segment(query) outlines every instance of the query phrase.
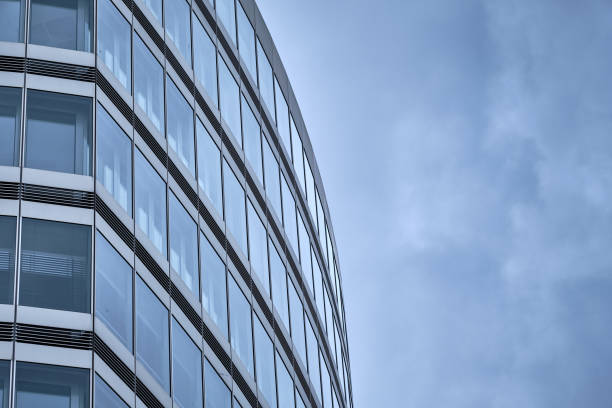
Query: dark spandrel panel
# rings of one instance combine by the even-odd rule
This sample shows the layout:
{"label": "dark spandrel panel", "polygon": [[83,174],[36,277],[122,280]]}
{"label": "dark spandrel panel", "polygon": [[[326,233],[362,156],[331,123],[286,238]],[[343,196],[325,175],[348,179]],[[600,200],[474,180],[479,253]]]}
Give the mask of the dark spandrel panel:
{"label": "dark spandrel panel", "polygon": [[128,387],[128,388],[133,390],[135,386],[135,375],[123,361],[114,353],[110,347],[95,334],[93,336],[93,350],[113,371]]}
{"label": "dark spandrel panel", "polygon": [[124,100],[108,81],[100,71],[96,71],[96,83],[122,114],[131,124],[133,120],[133,112],[131,108]]}
{"label": "dark spandrel panel", "polygon": [[89,82],[94,82],[96,78],[96,73],[95,68],[86,66],[42,60],[34,59],[26,59],[26,71],[31,74],[41,75]]}
{"label": "dark spandrel panel", "polygon": [[[162,37],[158,33],[138,6],[133,2],[132,9],[135,18],[138,22],[144,29],[159,49],[162,53],[165,49],[165,45]],[[161,18],[161,12],[160,15]]]}
{"label": "dark spandrel panel", "polygon": [[89,407],[90,402],[89,379],[89,369],[22,362],[16,362],[15,377],[15,407],[23,408],[38,407],[61,408],[59,407],[84,408]]}
{"label": "dark spandrel panel", "polygon": [[202,319],[195,309],[191,305],[180,291],[176,286],[172,286],[171,291],[171,297],[188,319],[195,328],[200,333],[202,329]]}
{"label": "dark spandrel panel", "polygon": [[145,403],[148,408],[165,408],[164,406],[154,395],[144,384],[140,379],[136,378],[136,394],[141,401]]}
{"label": "dark spandrel panel", "polygon": [[170,281],[168,276],[159,265],[138,240],[135,240],[135,251],[136,255],[155,278],[162,287],[168,292],[170,291]]}
{"label": "dark spandrel panel", "polygon": [[91,227],[87,226],[50,221],[24,218],[22,222],[22,238],[19,301],[20,305],[86,313],[90,313],[91,259]]}
{"label": "dark spandrel panel", "polygon": [[25,72],[25,58],[21,57],[5,56],[0,56],[0,70],[4,71],[13,72]]}
{"label": "dark spandrel panel", "polygon": [[134,250],[134,235],[130,231],[116,215],[112,211],[104,202],[100,197],[96,195],[95,200],[95,210],[122,240],[130,249]]}
{"label": "dark spandrel panel", "polygon": [[94,195],[90,192],[53,187],[32,185],[28,184],[22,184],[22,199],[28,201],[38,202],[59,205],[69,206],[83,208],[94,208]]}
{"label": "dark spandrel panel", "polygon": [[191,186],[186,179],[173,162],[170,158],[168,161],[168,170],[170,174],[193,205],[197,208],[198,202],[197,194]]}
{"label": "dark spandrel panel", "polygon": [[92,332],[83,330],[75,330],[17,323],[15,331],[17,342],[69,348],[91,350],[93,345],[92,340]]}

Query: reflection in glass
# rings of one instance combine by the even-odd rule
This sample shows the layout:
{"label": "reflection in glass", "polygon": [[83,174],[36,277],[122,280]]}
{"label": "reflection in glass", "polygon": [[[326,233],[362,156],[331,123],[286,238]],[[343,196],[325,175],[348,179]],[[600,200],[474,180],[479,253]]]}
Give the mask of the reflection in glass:
{"label": "reflection in glass", "polygon": [[15,264],[16,238],[16,217],[0,216],[0,304],[11,304],[13,301]]}
{"label": "reflection in glass", "polygon": [[138,149],[136,149],[135,160],[135,211],[136,225],[146,234],[149,239],[162,255],[166,256],[166,186],[164,182]]}
{"label": "reflection in glass", "polygon": [[282,184],[282,195],[283,217],[284,228],[290,243],[296,254],[298,251],[298,242],[297,221],[296,216],[295,201],[292,194],[285,177],[281,174]]}
{"label": "reflection in glass", "polygon": [[184,0],[164,0],[165,20],[165,25],[167,36],[172,41],[183,57],[189,66],[191,66],[191,44],[190,21],[190,5]]}
{"label": "reflection in glass", "polygon": [[200,232],[200,254],[202,285],[202,302],[205,310],[220,329],[223,334],[227,337],[228,324],[227,319],[226,273],[224,264],[204,235]]}
{"label": "reflection in glass", "polygon": [[219,19],[222,23],[224,27],[227,31],[235,45],[236,43],[236,30],[235,11],[234,0],[216,0],[216,7],[217,15]]}
{"label": "reflection in glass", "polygon": [[273,77],[272,68],[266,55],[259,41],[257,41],[258,79],[260,94],[268,111],[271,115],[272,119],[274,119],[274,98]]}
{"label": "reflection in glass", "polygon": [[291,280],[289,280],[289,293],[290,309],[291,331],[291,336],[294,344],[297,350],[298,354],[305,366],[307,362],[306,355],[306,345],[304,323],[304,318],[303,305]]}
{"label": "reflection in glass", "polygon": [[162,0],[143,0],[148,9],[158,21],[161,25],[162,19]]}
{"label": "reflection in glass", "polygon": [[310,245],[309,235],[308,235],[301,213],[298,212],[298,220],[300,252],[300,258],[302,270],[303,273],[309,288],[314,291],[312,276],[312,267]]}
{"label": "reflection in glass", "polygon": [[288,302],[287,295],[287,285],[285,268],[276,248],[271,239],[269,239],[270,267],[270,274],[272,289],[272,297],[274,306],[277,310],[280,316],[282,321],[287,329],[289,328]]}
{"label": "reflection in glass", "polygon": [[219,149],[208,132],[199,119],[196,124],[198,159],[198,182],[201,190],[203,190],[218,212],[219,214],[223,214],[222,201],[221,166],[221,154]]}
{"label": "reflection in glass", "polygon": [[311,382],[314,387],[320,402],[321,400],[320,375],[319,366],[318,343],[313,330],[309,319],[307,317],[306,322],[307,343],[308,357],[308,369],[309,375]]}
{"label": "reflection in glass", "polygon": [[98,5],[98,13],[97,17],[98,25],[98,56],[110,70],[121,84],[131,93],[131,28],[130,24],[113,4],[111,0],[99,0]]}
{"label": "reflection in glass", "polygon": [[31,0],[29,39],[29,43],[34,44],[80,51],[91,52],[93,48],[93,0]]}
{"label": "reflection in glass", "polygon": [[230,308],[230,321],[231,343],[232,348],[236,353],[251,374],[253,374],[253,365],[251,321],[251,314],[250,305],[239,287],[233,278],[228,281],[229,286]]}
{"label": "reflection in glass", "polygon": [[198,260],[197,229],[197,225],[189,215],[185,209],[173,193],[171,193],[169,203],[169,230],[170,252],[170,265],[179,275],[185,284],[191,291],[195,298],[199,299]]}
{"label": "reflection in glass", "polygon": [[89,408],[89,369],[31,363],[18,361],[16,365],[15,378],[15,408],[24,408],[41,407],[50,408]]}
{"label": "reflection in glass", "polygon": [[278,398],[278,402],[277,406],[281,408],[294,408],[294,393],[293,391],[294,387],[292,378],[290,376],[288,371],[279,354],[277,352],[276,357],[277,380]]}
{"label": "reflection in glass", "polygon": [[177,153],[179,158],[192,175],[195,176],[194,138],[193,111],[172,80],[167,77],[167,137],[169,146]]}
{"label": "reflection in glass", "polygon": [[249,200],[248,203],[249,249],[249,254],[252,268],[262,284],[267,294],[270,295],[270,288],[268,268],[267,249],[267,240],[266,231],[263,224]]}
{"label": "reflection in glass", "polygon": [[199,349],[173,317],[172,322],[172,347],[173,365],[172,369],[173,387],[173,398],[176,406],[183,408],[188,408],[201,406],[202,402],[202,357]]}
{"label": "reflection in glass", "polygon": [[263,183],[263,170],[260,129],[260,126],[244,96],[242,96],[242,116],[243,142],[245,155],[255,172],[260,182]]}
{"label": "reflection in glass", "polygon": [[229,127],[234,137],[238,142],[241,147],[242,145],[240,127],[240,97],[238,85],[224,61],[221,58],[219,66],[219,104],[222,117]]}
{"label": "reflection in glass", "polygon": [[289,153],[291,150],[291,145],[289,123],[289,112],[286,100],[281,90],[276,78],[274,78],[275,91],[276,109],[276,116],[277,128],[281,137],[281,139],[285,146],[285,148]]}
{"label": "reflection in glass", "polygon": [[306,192],[306,188],[305,183],[303,154],[302,145],[301,139],[297,131],[293,118],[291,118],[291,128],[292,150],[292,157],[294,168],[303,191]]}
{"label": "reflection in glass", "polygon": [[194,13],[192,16],[194,34],[193,32],[194,42],[193,46],[194,60],[194,71],[195,77],[199,80],[210,97],[216,107],[218,102],[217,89],[217,78],[216,49],[213,42]]}
{"label": "reflection in glass", "polygon": [[11,365],[10,361],[4,360],[0,360],[0,408],[9,408],[10,381],[11,371]]}
{"label": "reflection in glass", "polygon": [[229,389],[220,377],[207,359],[205,359],[204,366],[205,390],[205,395],[204,408],[231,408],[231,394]]}
{"label": "reflection in glass", "polygon": [[158,131],[163,133],[164,125],[164,97],[163,70],[161,66],[138,35],[134,35],[134,91],[135,103],[145,112],[147,116]]}
{"label": "reflection in glass", "polygon": [[266,195],[278,217],[280,219],[282,215],[281,208],[281,199],[279,175],[279,168],[278,163],[268,143],[266,138],[264,138],[263,149],[264,147],[264,169],[265,187]]}
{"label": "reflection in glass", "polygon": [[99,408],[127,408],[129,407],[110,387],[100,376],[96,374],[95,376],[94,393],[94,407]]}
{"label": "reflection in glass", "polygon": [[246,220],[245,205],[245,194],[241,185],[226,161],[224,161],[224,187],[225,221],[228,229],[231,233],[242,250],[244,254],[247,254]]}
{"label": "reflection in glass", "polygon": [[251,76],[254,80],[257,78],[256,73],[255,39],[254,31],[252,26],[242,7],[241,3],[238,1],[238,10],[237,14],[238,24],[238,43],[240,55],[244,62]]}
{"label": "reflection in glass", "polygon": [[24,38],[25,6],[25,0],[0,0],[0,41],[15,42],[23,42]]}
{"label": "reflection in glass", "polygon": [[269,407],[276,407],[275,384],[274,361],[274,349],[273,344],[258,318],[254,318],[254,325],[255,352],[256,358],[256,375],[257,385],[268,403]]}
{"label": "reflection in glass", "polygon": [[[0,129],[3,129],[0,133],[0,146],[3,146],[0,150],[0,166],[18,166],[19,162],[21,115],[21,108],[22,88],[0,87]],[[4,3],[0,0],[0,7]],[[0,17],[2,12],[0,8]]]}

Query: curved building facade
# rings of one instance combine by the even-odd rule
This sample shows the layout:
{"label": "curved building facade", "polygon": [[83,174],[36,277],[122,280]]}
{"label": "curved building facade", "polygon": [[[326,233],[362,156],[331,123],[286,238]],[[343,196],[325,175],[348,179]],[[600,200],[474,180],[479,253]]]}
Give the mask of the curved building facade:
{"label": "curved building facade", "polygon": [[181,407],[348,408],[353,406],[349,354],[338,253],[321,178],[300,110],[270,35],[254,0],[135,0],[0,0],[0,407]]}

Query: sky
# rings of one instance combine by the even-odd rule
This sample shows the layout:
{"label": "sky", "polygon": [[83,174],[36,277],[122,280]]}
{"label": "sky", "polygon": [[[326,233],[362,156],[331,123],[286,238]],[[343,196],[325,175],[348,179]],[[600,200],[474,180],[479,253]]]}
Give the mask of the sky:
{"label": "sky", "polygon": [[612,407],[612,91],[612,4],[608,1],[530,0],[383,0],[376,2],[360,0],[257,0],[280,54],[304,116],[324,182],[339,251],[346,308],[355,407],[513,407]]}

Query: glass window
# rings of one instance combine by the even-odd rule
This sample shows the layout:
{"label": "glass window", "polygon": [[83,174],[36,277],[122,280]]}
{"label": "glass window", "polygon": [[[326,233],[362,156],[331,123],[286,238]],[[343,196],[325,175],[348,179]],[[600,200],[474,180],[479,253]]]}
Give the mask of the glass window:
{"label": "glass window", "polygon": [[135,102],[145,113],[155,127],[159,132],[163,132],[164,126],[164,98],[163,71],[162,67],[138,35],[134,35],[134,80]]}
{"label": "glass window", "polygon": [[132,214],[132,144],[131,140],[123,131],[102,106],[98,103],[97,108],[96,133],[97,134],[96,141],[97,145],[96,154],[97,158],[96,165],[97,172],[96,176],[98,181],[110,192],[118,204],[131,216]]}
{"label": "glass window", "polygon": [[166,239],[166,184],[138,149],[136,149],[135,160],[135,198],[136,224],[147,236],[156,248],[165,256],[167,248]]}
{"label": "glass window", "polygon": [[229,389],[207,359],[205,359],[204,366],[205,392],[205,399],[204,408],[231,408],[231,394]]}
{"label": "glass window", "polygon": [[91,228],[87,226],[35,219],[23,218],[22,225],[21,263],[19,298],[19,305],[87,313],[90,312],[91,252]]}
{"label": "glass window", "polygon": [[277,310],[286,328],[289,328],[288,302],[287,295],[287,290],[286,273],[284,265],[272,241],[269,238],[270,268],[270,272],[272,288],[272,297],[274,306]]}
{"label": "glass window", "polygon": [[66,367],[32,363],[18,361],[16,365],[15,380],[15,389],[16,393],[15,404],[16,408],[44,407],[49,408],[84,408],[89,407],[89,370],[82,368]]}
{"label": "glass window", "polygon": [[96,277],[95,294],[96,316],[100,318],[125,346],[131,352],[132,346],[132,268],[99,232],[96,232],[96,255],[95,259]]}
{"label": "glass window", "polygon": [[276,407],[275,383],[274,362],[274,349],[273,344],[258,318],[254,319],[255,325],[254,330],[256,365],[256,374],[257,384],[260,390],[267,401],[270,407]]}
{"label": "glass window", "polygon": [[238,85],[224,61],[221,58],[219,66],[219,104],[222,117],[229,127],[234,137],[242,147],[240,128],[240,97]]}
{"label": "glass window", "polygon": [[0,41],[15,42],[23,42],[24,34],[24,30],[25,0],[0,0]]}
{"label": "glass window", "polygon": [[127,90],[131,95],[131,28],[130,24],[113,4],[111,0],[100,0],[98,3],[98,56],[110,70],[118,80]]}
{"label": "glass window", "polygon": [[159,22],[161,25],[162,19],[162,0],[143,0],[148,9]]}
{"label": "glass window", "polygon": [[316,205],[314,180],[312,172],[307,158],[304,157],[305,162],[306,182],[306,189],[308,204],[313,220],[316,222]]}
{"label": "glass window", "polygon": [[173,193],[171,193],[169,204],[169,223],[170,265],[180,276],[183,281],[197,299],[199,299],[198,258],[197,225],[193,220]]}
{"label": "glass window", "polygon": [[219,149],[206,129],[198,118],[196,127],[198,150],[198,182],[200,187],[205,193],[220,214],[223,214],[222,201],[221,168],[221,154]]}
{"label": "glass window", "polygon": [[90,176],[91,172],[92,140],[92,98],[34,90],[28,90],[25,159],[25,167]]}
{"label": "glass window", "polygon": [[9,408],[10,381],[11,369],[11,365],[10,361],[0,360],[0,408]]}
{"label": "glass window", "polygon": [[277,128],[281,137],[281,139],[285,146],[288,152],[291,150],[290,132],[289,125],[289,112],[287,103],[285,98],[281,90],[278,82],[276,78],[274,78],[275,89],[276,111],[276,116]]}
{"label": "glass window", "polygon": [[245,155],[251,166],[254,169],[259,181],[263,183],[262,152],[261,148],[260,127],[249,105],[243,95],[242,100],[242,115],[243,137],[243,143]]}
{"label": "glass window", "polygon": [[202,402],[202,359],[201,352],[191,339],[173,317],[172,322],[172,353],[173,363],[172,367],[173,389],[173,399],[176,405],[183,408],[201,406]]}
{"label": "glass window", "polygon": [[303,400],[301,396],[297,390],[296,391],[296,407],[299,408],[306,408]]}
{"label": "glass window", "polygon": [[154,377],[166,392],[170,392],[169,367],[169,332],[168,311],[161,302],[142,280],[140,277],[137,277],[136,284],[136,357],[148,370],[150,374]]}
{"label": "glass window", "polygon": [[265,188],[268,199],[271,203],[274,210],[279,218],[282,216],[281,208],[280,186],[279,175],[279,170],[278,163],[272,151],[266,138],[264,138],[264,166]]}
{"label": "glass window", "polygon": [[34,44],[80,51],[91,52],[93,47],[93,0],[31,0],[29,42]]}
{"label": "glass window", "polygon": [[205,310],[220,329],[226,337],[228,328],[227,319],[226,273],[224,264],[204,235],[200,233],[200,254],[202,282],[202,302]]}
{"label": "glass window", "polygon": [[277,406],[283,408],[294,408],[294,388],[293,381],[286,367],[279,354],[277,353],[276,357],[277,379],[278,402]]}
{"label": "glass window", "polygon": [[180,160],[187,168],[194,177],[195,175],[194,138],[193,110],[170,78],[168,76],[167,81],[167,137],[169,146],[178,154]]}
{"label": "glass window", "polygon": [[238,22],[238,42],[240,55],[244,62],[251,76],[251,78],[256,79],[256,66],[255,43],[255,37],[253,28],[246,14],[243,9],[242,5],[238,2],[237,18]]}
{"label": "glass window", "polygon": [[252,334],[251,313],[250,305],[236,282],[232,277],[229,281],[230,311],[230,321],[231,343],[233,349],[251,374],[253,374]]}
{"label": "glass window", "polygon": [[306,345],[304,323],[303,305],[291,280],[289,280],[289,295],[290,307],[291,329],[291,333],[292,339],[298,354],[305,366],[307,362],[306,357]]}
{"label": "glass window", "polygon": [[282,182],[282,194],[283,218],[284,228],[295,253],[298,251],[298,237],[296,213],[295,205],[295,201],[284,175],[281,176]]}
{"label": "glass window", "polygon": [[248,216],[249,232],[249,254],[252,268],[262,284],[268,295],[270,294],[270,287],[268,270],[267,249],[267,238],[266,231],[263,224],[249,200],[248,202],[249,212]]}
{"label": "glass window", "polygon": [[96,374],[95,376],[94,407],[97,408],[130,408],[110,387],[101,377]]}
{"label": "glass window", "polygon": [[323,254],[323,262],[326,262],[326,254],[327,252],[325,236],[325,218],[323,212],[319,194],[317,189],[316,195],[317,209],[319,240]]}
{"label": "glass window", "polygon": [[313,330],[309,319],[306,319],[307,333],[308,366],[309,375],[311,382],[314,387],[318,397],[321,402],[320,375],[319,366],[318,347],[318,343]]}
{"label": "glass window", "polygon": [[194,54],[194,72],[195,76],[201,83],[215,105],[217,105],[217,76],[216,49],[213,42],[194,13],[192,18],[193,22],[194,38],[193,50]]}
{"label": "glass window", "polygon": [[235,9],[234,0],[216,0],[216,5],[217,15],[220,20],[230,36],[231,40],[236,44],[236,32]]}
{"label": "glass window", "polygon": [[258,75],[260,94],[266,106],[274,121],[274,98],[273,77],[272,68],[266,55],[259,41],[257,41]]}
{"label": "glass window", "polygon": [[13,302],[14,282],[15,259],[16,243],[16,217],[0,216],[0,304],[10,304]]}
{"label": "glass window", "polygon": [[303,191],[306,191],[304,175],[304,171],[303,150],[302,144],[300,136],[297,131],[293,118],[291,118],[291,127],[292,149],[293,163],[296,174]]}
{"label": "glass window", "polygon": [[332,408],[331,396],[331,392],[330,377],[326,362],[322,357],[321,360],[321,374],[323,401],[323,408]]}
{"label": "glass window", "polygon": [[170,38],[189,66],[191,66],[191,43],[190,20],[190,6],[185,0],[164,0],[165,20],[165,24],[167,36]]}
{"label": "glass window", "polygon": [[244,254],[247,254],[246,228],[245,194],[241,185],[226,161],[224,161],[224,186],[225,220],[227,228],[233,235]]}
{"label": "glass window", "polygon": [[299,231],[300,257],[302,271],[311,290],[313,290],[312,270],[312,266],[310,248],[310,244],[309,235],[307,234],[305,225],[301,215],[298,211],[298,217],[299,221],[298,225]]}
{"label": "glass window", "polygon": [[325,318],[323,292],[323,287],[321,271],[317,257],[313,255],[313,267],[314,289],[314,293],[316,301],[317,310],[321,318]]}
{"label": "glass window", "polygon": [[[0,87],[0,129],[3,129],[0,133],[0,145],[4,147],[0,151],[0,165],[7,166],[18,166],[19,162],[21,115],[21,108],[22,88]],[[0,0],[0,22],[2,19],[2,8],[5,1]],[[5,26],[0,23],[0,30]]]}

